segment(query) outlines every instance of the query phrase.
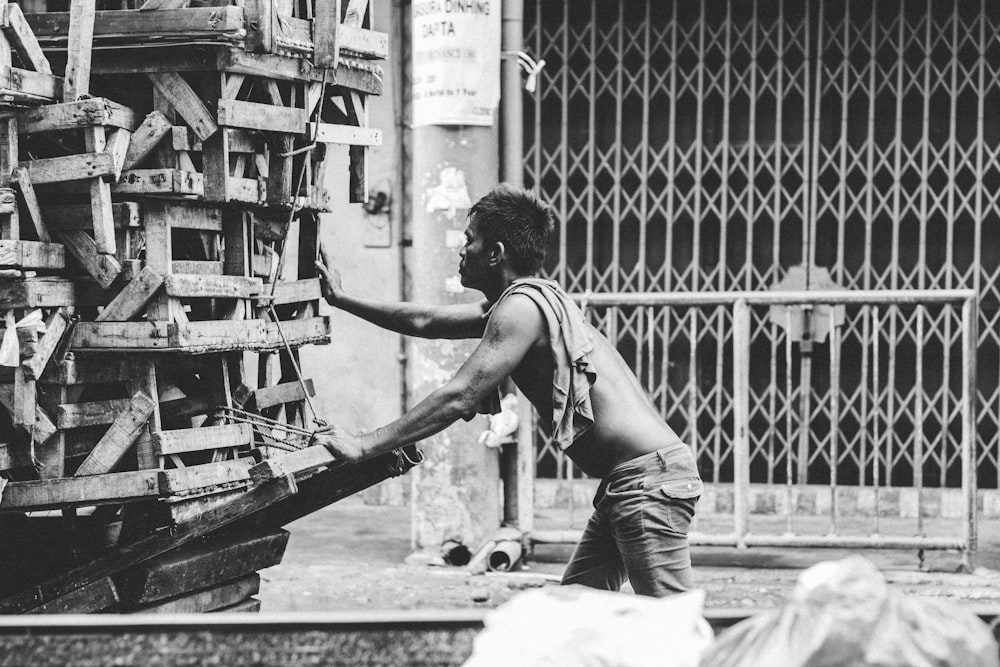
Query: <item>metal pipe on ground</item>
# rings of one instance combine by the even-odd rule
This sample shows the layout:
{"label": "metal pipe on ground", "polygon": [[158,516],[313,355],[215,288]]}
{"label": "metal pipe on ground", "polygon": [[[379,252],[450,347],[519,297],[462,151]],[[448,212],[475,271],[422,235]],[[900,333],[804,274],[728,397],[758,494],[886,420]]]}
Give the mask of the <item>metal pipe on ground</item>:
{"label": "metal pipe on ground", "polygon": [[487,566],[490,571],[504,572],[514,569],[518,564],[522,556],[523,550],[522,543],[523,535],[520,530],[510,527],[504,527],[499,530],[494,538],[494,544],[487,557]]}

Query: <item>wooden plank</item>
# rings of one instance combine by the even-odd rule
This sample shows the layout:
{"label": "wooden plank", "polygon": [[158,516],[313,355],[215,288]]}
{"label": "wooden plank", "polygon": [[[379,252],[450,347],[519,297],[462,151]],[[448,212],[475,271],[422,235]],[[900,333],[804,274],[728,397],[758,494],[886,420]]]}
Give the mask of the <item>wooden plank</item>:
{"label": "wooden plank", "polygon": [[19,165],[13,171],[11,177],[12,182],[16,184],[21,196],[24,207],[40,241],[47,243],[51,242],[51,237],[43,221],[43,214],[33,185],[28,171]]}
{"label": "wooden plank", "polygon": [[114,192],[125,194],[170,194],[196,196],[204,195],[203,176],[198,173],[186,172],[175,169],[135,169],[123,171],[116,184],[113,188]]}
{"label": "wooden plank", "polygon": [[36,185],[48,183],[62,182],[96,178],[102,176],[113,176],[115,167],[112,156],[103,152],[95,152],[52,158],[45,158],[20,162],[18,166],[26,169],[32,183]]}
{"label": "wooden plank", "polygon": [[344,24],[340,25],[338,37],[340,44],[340,50],[368,59],[387,59],[389,55],[389,41],[387,33]]}
{"label": "wooden plank", "polygon": [[165,277],[164,282],[166,293],[171,296],[180,297],[213,298],[248,298],[261,293],[263,286],[261,279],[248,277],[234,276],[194,275],[173,274]]}
{"label": "wooden plank", "polygon": [[138,114],[126,106],[105,98],[90,98],[81,100],[18,110],[19,131],[23,134],[34,134],[96,126],[111,126],[133,131],[139,126]]}
{"label": "wooden plank", "polygon": [[244,8],[247,31],[245,42],[246,50],[252,53],[267,53],[274,51],[274,34],[273,30],[274,14],[272,0],[244,0]]}
{"label": "wooden plank", "polygon": [[224,265],[222,261],[181,260],[173,260],[171,264],[173,274],[219,275],[224,275]]}
{"label": "wooden plank", "polygon": [[98,253],[96,241],[83,231],[55,232],[58,239],[80,263],[83,267],[103,288],[108,289],[121,272],[121,266],[112,255]]}
{"label": "wooden plank", "polygon": [[117,416],[107,432],[87,458],[76,471],[75,476],[88,476],[107,473],[118,463],[138,436],[140,430],[149,418],[156,404],[154,400],[141,391],[133,395],[127,408]]}
{"label": "wooden plank", "polygon": [[70,306],[75,306],[75,286],[73,281],[61,278],[42,277],[0,281],[0,308],[24,308]]}
{"label": "wooden plank", "polygon": [[[230,153],[263,153],[265,148],[263,135],[259,132],[237,128],[226,128],[222,130],[226,133]],[[179,151],[187,151],[202,152],[203,144],[189,127],[183,126],[173,126],[171,142],[173,149]]]}
{"label": "wooden plank", "polygon": [[223,461],[160,471],[160,490],[163,497],[189,495],[248,486],[250,482],[249,470],[254,464],[252,459],[239,459],[228,461]]}
{"label": "wooden plank", "polygon": [[114,168],[113,176],[116,181],[119,178],[124,168],[128,151],[131,141],[131,132],[125,129],[119,128],[110,133],[107,138],[107,151],[112,157]]}
{"label": "wooden plank", "polygon": [[259,349],[284,349],[282,334],[289,345],[297,347],[308,344],[328,344],[330,340],[330,324],[328,315],[300,320],[282,321],[280,333],[277,326],[274,322],[267,322],[267,337],[266,346]]}
{"label": "wooden plank", "polygon": [[251,598],[244,601],[230,606],[218,609],[209,613],[239,613],[243,614],[250,613],[259,613],[261,606],[261,601],[255,598]]}
{"label": "wooden plank", "polygon": [[[51,230],[92,230],[90,204],[84,205],[74,205],[42,206],[43,213],[46,224]],[[139,205],[135,202],[121,202],[112,204],[112,213],[116,229],[136,228],[140,226],[141,219]]]}
{"label": "wooden plank", "polygon": [[[33,436],[35,442],[43,442],[47,440],[55,434],[56,430],[54,425],[42,409],[36,407],[34,425],[20,426],[18,428],[29,435]],[[0,404],[9,414],[13,416],[15,412],[15,387],[11,384],[0,385]]]}
{"label": "wooden plank", "polygon": [[361,146],[381,146],[383,141],[382,133],[380,129],[337,124],[307,122],[306,129],[307,136],[312,137],[319,143]]}
{"label": "wooden plank", "polygon": [[222,232],[222,210],[218,207],[162,203],[162,209],[168,217],[168,224],[171,229],[185,229],[212,232]]}
{"label": "wooden plank", "polygon": [[[171,38],[224,36],[244,28],[243,12],[236,6],[214,6],[158,10],[155,14],[140,10],[105,10],[96,12],[94,26],[94,38],[114,39],[125,37],[135,39],[145,37]],[[49,45],[65,41],[69,26],[69,12],[45,12],[27,15],[27,21],[37,38]]]}
{"label": "wooden plank", "polygon": [[[294,492],[287,484],[277,481],[253,489],[230,502],[206,511],[195,520],[174,526],[171,531],[161,531],[129,543],[120,545],[114,552],[103,555],[34,586],[22,590],[0,601],[0,614],[21,613],[45,603],[96,579],[110,575],[215,531],[238,520],[249,518],[289,497]],[[89,482],[97,477],[85,478],[69,478],[72,483]],[[142,476],[155,471],[141,471]]]}
{"label": "wooden plank", "polygon": [[66,385],[92,384],[124,381],[135,377],[145,366],[146,360],[138,355],[88,356],[84,355],[70,357],[52,364],[43,376],[42,381]]}
{"label": "wooden plank", "polygon": [[260,588],[260,576],[257,572],[243,577],[222,583],[196,592],[178,596],[167,600],[137,607],[129,611],[135,613],[154,614],[205,613],[231,606],[245,601],[258,593]]}
{"label": "wooden plank", "polygon": [[296,108],[236,100],[220,99],[218,110],[218,125],[223,126],[262,131],[296,134],[301,134],[305,132],[308,117],[305,110]]}
{"label": "wooden plank", "polygon": [[154,451],[159,455],[164,456],[187,452],[250,446],[253,442],[253,434],[251,424],[240,423],[196,428],[162,431],[152,434]]}
{"label": "wooden plank", "polygon": [[36,380],[41,378],[44,370],[55,352],[68,328],[70,315],[66,308],[58,308],[52,312],[46,321],[46,331],[36,348],[35,355],[27,362],[23,364],[24,370],[28,377]]}
{"label": "wooden plank", "polygon": [[147,322],[78,322],[73,329],[71,344],[74,349],[111,350],[169,350],[195,352],[257,349],[270,343],[266,322],[259,320],[240,321],[215,321],[191,322],[185,325],[169,324],[163,321]]}
{"label": "wooden plank", "polygon": [[[252,394],[255,406],[259,411],[273,406],[296,401],[304,400],[306,396],[299,381],[278,384],[274,386],[257,388]],[[310,397],[315,395],[313,380],[308,378],[303,380]]]}
{"label": "wooden plank", "polygon": [[341,0],[330,0],[326,2],[320,2],[316,4],[312,28],[313,52],[313,63],[317,68],[335,69],[339,64],[340,49],[339,36],[341,9]]}
{"label": "wooden plank", "polygon": [[38,336],[37,331],[33,328],[25,328],[17,327],[16,331],[20,362],[14,369],[14,403],[13,422],[16,427],[31,428],[35,419],[37,404],[36,383],[24,370],[24,362],[33,355]]}
{"label": "wooden plank", "polygon": [[143,312],[146,306],[163,284],[165,278],[151,268],[147,266],[132,280],[118,294],[101,312],[97,317],[95,321],[127,321],[138,318]]}
{"label": "wooden plank", "polygon": [[128,170],[133,168],[143,161],[157,146],[162,139],[172,131],[173,126],[163,113],[155,110],[148,114],[132,135],[124,161],[123,170]]}
{"label": "wooden plank", "polygon": [[274,284],[273,301],[274,305],[281,305],[293,303],[298,303],[317,300],[322,297],[320,282],[319,278],[310,278],[306,279],[293,281],[282,281]]}
{"label": "wooden plank", "polygon": [[70,19],[68,33],[67,60],[63,93],[63,98],[68,101],[73,101],[89,93],[91,70],[91,59],[94,24],[96,13],[95,0],[70,0]]}
{"label": "wooden plank", "polygon": [[66,269],[65,248],[61,244],[30,241],[12,241],[0,240],[0,267],[12,267],[22,269],[34,269],[57,270]]}
{"label": "wooden plank", "polygon": [[6,3],[4,7],[2,26],[4,35],[10,44],[18,53],[25,64],[29,65],[32,70],[46,74],[52,74],[51,67],[40,46],[20,7],[13,3]]}
{"label": "wooden plank", "polygon": [[211,113],[188,83],[177,72],[166,71],[155,73],[148,73],[147,76],[158,90],[170,103],[174,109],[188,124],[202,141],[210,137],[218,131],[218,127]]}
{"label": "wooden plank", "polygon": [[0,500],[0,511],[23,511],[91,505],[112,504],[155,498],[159,495],[158,470],[144,471],[131,471],[89,476],[8,483]]}
{"label": "wooden plank", "polygon": [[155,11],[173,10],[187,8],[190,3],[190,0],[147,0],[140,6],[139,10],[146,11],[157,10]]}
{"label": "wooden plank", "polygon": [[84,127],[85,150],[106,156],[110,164],[110,174],[101,174],[89,181],[90,200],[95,246],[98,253],[111,255],[116,253],[116,241],[110,187],[109,182],[100,176],[113,176],[116,180],[121,173],[121,163],[112,152],[107,151],[107,135],[104,127]]}
{"label": "wooden plank", "polygon": [[2,65],[0,69],[0,97],[9,97],[13,101],[28,104],[37,104],[58,101],[63,98],[64,79],[49,74]]}
{"label": "wooden plank", "polygon": [[227,532],[167,553],[121,573],[115,577],[122,603],[130,607],[159,601],[249,576],[260,570],[280,563],[288,542],[289,532],[279,529],[247,534]]}
{"label": "wooden plank", "polygon": [[71,613],[78,614],[99,612],[114,606],[120,601],[112,577],[103,577],[40,606],[25,612],[31,614],[60,614]]}
{"label": "wooden plank", "polygon": [[62,404],[56,405],[54,413],[56,427],[61,430],[99,425],[108,425],[114,422],[117,416],[129,407],[130,400],[126,398],[120,399],[109,399],[98,401],[90,401]]}

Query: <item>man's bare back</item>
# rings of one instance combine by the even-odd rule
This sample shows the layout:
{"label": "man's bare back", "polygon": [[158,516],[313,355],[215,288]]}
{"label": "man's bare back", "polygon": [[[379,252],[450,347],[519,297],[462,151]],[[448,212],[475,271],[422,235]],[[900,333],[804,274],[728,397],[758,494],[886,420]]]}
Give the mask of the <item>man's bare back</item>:
{"label": "man's bare back", "polygon": [[[594,415],[594,425],[565,452],[582,471],[591,476],[602,477],[619,464],[678,442],[680,438],[661,418],[649,401],[620,354],[598,330],[588,325],[588,330],[594,341],[594,349],[589,356],[598,377],[590,392]],[[552,423],[552,389],[554,366],[546,322],[532,301],[526,297],[514,294],[509,299],[521,299],[532,304],[533,316],[528,309],[518,308],[518,317],[531,316],[530,326],[535,332],[535,339],[530,348],[511,375],[515,383],[537,410],[543,427]]]}

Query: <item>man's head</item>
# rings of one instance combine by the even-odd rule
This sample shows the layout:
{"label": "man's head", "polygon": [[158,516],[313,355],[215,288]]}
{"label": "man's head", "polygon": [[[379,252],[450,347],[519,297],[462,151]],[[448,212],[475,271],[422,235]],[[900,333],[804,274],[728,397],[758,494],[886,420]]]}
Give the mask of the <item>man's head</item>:
{"label": "man's head", "polygon": [[553,215],[550,207],[539,199],[533,192],[503,183],[477,201],[469,211],[470,230],[480,239],[487,256],[499,250],[505,263],[514,274],[521,276],[536,275],[544,261],[549,237],[554,225]]}

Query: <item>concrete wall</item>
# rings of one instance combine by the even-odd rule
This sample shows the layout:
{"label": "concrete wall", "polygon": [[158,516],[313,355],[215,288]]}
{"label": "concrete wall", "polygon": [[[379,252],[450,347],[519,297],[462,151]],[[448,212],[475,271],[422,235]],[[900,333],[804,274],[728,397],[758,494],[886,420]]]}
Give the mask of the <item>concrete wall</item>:
{"label": "concrete wall", "polygon": [[[383,63],[383,95],[368,99],[369,123],[383,131],[383,145],[369,149],[369,187],[387,190],[393,197],[391,213],[370,215],[358,204],[343,205],[337,212],[323,215],[321,236],[343,279],[345,289],[366,297],[395,301],[400,299],[400,242],[403,205],[401,201],[399,139],[397,124],[398,75],[394,68],[400,61],[398,38],[394,33],[393,4],[390,0],[372,0],[374,29],[390,33],[391,61]],[[351,431],[371,430],[400,416],[401,367],[399,361],[400,337],[323,304],[320,311],[332,317],[333,343],[327,346],[315,346],[303,350],[303,373],[314,380],[317,392],[316,407],[322,417]],[[347,202],[348,174],[346,147],[336,147],[327,183],[334,201]],[[386,481],[363,494],[368,502],[404,504],[408,485],[405,478]]]}

